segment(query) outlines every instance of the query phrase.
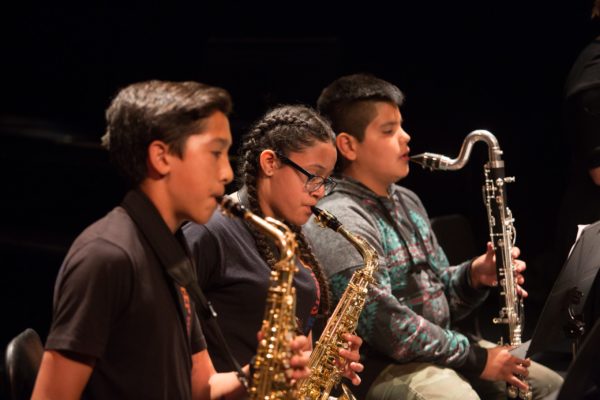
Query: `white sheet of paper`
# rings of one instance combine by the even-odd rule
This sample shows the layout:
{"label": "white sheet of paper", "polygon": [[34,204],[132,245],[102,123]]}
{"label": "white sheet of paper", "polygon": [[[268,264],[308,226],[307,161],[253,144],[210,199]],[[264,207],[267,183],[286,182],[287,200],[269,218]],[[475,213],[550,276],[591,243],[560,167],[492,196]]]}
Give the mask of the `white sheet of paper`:
{"label": "white sheet of paper", "polygon": [[583,231],[589,224],[584,224],[586,225],[578,225],[578,229],[575,241],[574,241],[573,245],[572,245],[568,255],[567,258],[570,256],[572,251],[580,237]]}
{"label": "white sheet of paper", "polygon": [[509,351],[513,356],[523,359],[527,358],[526,357],[527,351],[529,347],[531,340],[529,340]]}

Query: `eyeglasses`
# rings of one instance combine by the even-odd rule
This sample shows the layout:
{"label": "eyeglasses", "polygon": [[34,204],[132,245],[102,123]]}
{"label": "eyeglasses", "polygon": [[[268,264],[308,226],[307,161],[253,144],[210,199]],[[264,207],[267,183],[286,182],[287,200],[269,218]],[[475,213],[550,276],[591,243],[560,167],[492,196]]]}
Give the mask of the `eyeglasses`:
{"label": "eyeglasses", "polygon": [[320,176],[312,174],[282,154],[278,152],[276,152],[277,157],[285,164],[286,164],[303,174],[308,178],[305,184],[305,189],[309,192],[313,192],[319,190],[323,185],[325,189],[325,194],[329,194],[337,184],[331,177],[325,178]]}

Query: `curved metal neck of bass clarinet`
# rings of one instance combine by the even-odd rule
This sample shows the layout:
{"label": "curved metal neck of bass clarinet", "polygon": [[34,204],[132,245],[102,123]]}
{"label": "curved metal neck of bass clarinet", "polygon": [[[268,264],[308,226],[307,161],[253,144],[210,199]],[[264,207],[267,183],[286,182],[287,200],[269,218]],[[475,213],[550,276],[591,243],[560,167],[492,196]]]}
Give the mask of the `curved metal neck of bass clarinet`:
{"label": "curved metal neck of bass clarinet", "polygon": [[470,157],[473,146],[476,142],[481,141],[485,142],[488,146],[489,161],[491,167],[499,167],[502,163],[501,157],[502,151],[495,136],[490,132],[486,130],[474,130],[465,137],[463,144],[457,157],[453,159],[444,155],[433,153],[423,153],[411,157],[411,161],[415,162],[423,166],[423,168],[434,170],[458,170],[464,167]]}

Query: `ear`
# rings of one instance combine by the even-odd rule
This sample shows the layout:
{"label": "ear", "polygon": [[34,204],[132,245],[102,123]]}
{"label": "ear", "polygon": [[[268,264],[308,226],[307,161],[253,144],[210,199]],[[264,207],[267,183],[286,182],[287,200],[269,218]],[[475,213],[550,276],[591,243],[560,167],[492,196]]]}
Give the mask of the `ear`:
{"label": "ear", "polygon": [[273,150],[267,149],[262,151],[259,157],[259,164],[263,174],[267,176],[272,176],[275,170],[279,166],[279,162]]}
{"label": "ear", "polygon": [[154,140],[156,141],[151,142],[148,148],[147,160],[148,172],[149,176],[163,176],[168,174],[170,170],[169,149],[167,144],[159,140]]}
{"label": "ear", "polygon": [[357,139],[353,136],[345,132],[340,132],[336,137],[336,145],[341,155],[345,158],[350,161],[356,160],[357,154],[357,147],[358,143]]}

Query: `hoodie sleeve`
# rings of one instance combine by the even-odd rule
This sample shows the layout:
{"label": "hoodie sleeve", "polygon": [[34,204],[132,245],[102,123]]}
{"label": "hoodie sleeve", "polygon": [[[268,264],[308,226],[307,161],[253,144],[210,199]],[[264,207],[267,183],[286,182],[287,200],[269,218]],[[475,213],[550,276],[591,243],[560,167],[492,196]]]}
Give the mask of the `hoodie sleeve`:
{"label": "hoodie sleeve", "polygon": [[430,265],[444,285],[444,291],[450,306],[452,320],[458,321],[468,315],[486,299],[489,293],[488,289],[476,289],[471,286],[469,277],[472,260],[468,260],[456,266],[450,266],[444,250],[440,246],[431,226],[431,222],[423,205],[417,195],[413,192],[407,189],[398,187],[405,201],[406,201],[411,217],[419,230],[422,237],[427,238],[426,244],[428,253],[427,257]]}
{"label": "hoodie sleeve", "polygon": [[[390,276],[384,267],[375,274],[376,284],[369,287],[369,294],[359,321],[357,332],[367,343],[381,353],[386,355],[399,362],[429,362],[442,365],[459,368],[464,372],[479,375],[484,368],[487,357],[486,350],[470,344],[468,338],[458,332],[440,327],[412,311],[401,299],[397,299],[391,292]],[[339,299],[347,286],[353,271],[347,270],[338,273],[331,277],[331,289],[335,298]]]}

